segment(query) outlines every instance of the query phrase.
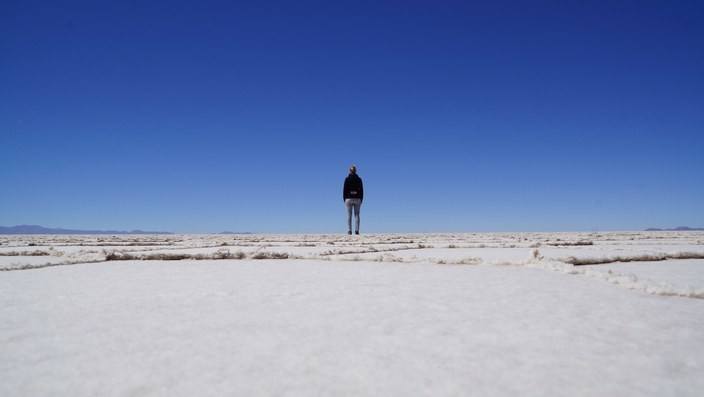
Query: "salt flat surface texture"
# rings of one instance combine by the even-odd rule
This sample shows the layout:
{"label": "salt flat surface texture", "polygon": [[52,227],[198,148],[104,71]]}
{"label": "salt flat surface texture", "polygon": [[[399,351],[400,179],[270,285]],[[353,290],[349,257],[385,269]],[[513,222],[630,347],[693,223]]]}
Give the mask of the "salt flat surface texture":
{"label": "salt flat surface texture", "polygon": [[625,232],[611,233],[420,234],[355,236],[319,235],[4,236],[0,236],[0,356],[0,396],[56,395],[500,395],[647,395],[700,396],[704,384],[704,232]]}

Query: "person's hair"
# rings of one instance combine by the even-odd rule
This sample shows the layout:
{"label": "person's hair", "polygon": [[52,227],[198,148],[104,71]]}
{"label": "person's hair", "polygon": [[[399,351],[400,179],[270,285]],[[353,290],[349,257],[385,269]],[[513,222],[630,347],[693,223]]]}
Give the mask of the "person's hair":
{"label": "person's hair", "polygon": [[352,165],[349,169],[350,173],[355,174],[356,174],[357,170],[357,169],[355,165]]}

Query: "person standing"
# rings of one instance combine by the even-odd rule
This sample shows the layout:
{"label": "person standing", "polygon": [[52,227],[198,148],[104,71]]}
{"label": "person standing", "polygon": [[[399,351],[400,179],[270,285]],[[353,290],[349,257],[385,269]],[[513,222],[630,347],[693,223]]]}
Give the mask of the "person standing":
{"label": "person standing", "polygon": [[343,200],[345,204],[348,216],[348,234],[352,235],[352,217],[353,211],[355,218],[355,234],[359,235],[360,225],[360,211],[363,198],[363,183],[361,178],[357,174],[357,169],[355,165],[352,165],[349,170],[349,174],[344,181],[343,194]]}

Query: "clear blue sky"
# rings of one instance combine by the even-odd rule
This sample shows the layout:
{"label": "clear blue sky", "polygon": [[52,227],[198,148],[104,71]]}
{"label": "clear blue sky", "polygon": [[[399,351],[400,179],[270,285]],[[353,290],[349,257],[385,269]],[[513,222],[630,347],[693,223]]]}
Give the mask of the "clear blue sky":
{"label": "clear blue sky", "polygon": [[127,1],[9,1],[0,4],[0,225],[29,224],[81,228],[169,230],[179,232],[253,231],[258,232],[344,232],[347,227],[340,189],[349,164],[356,163],[366,186],[361,231],[523,231],[639,229],[650,226],[704,225],[704,5],[701,1],[485,2],[351,1],[291,2]]}

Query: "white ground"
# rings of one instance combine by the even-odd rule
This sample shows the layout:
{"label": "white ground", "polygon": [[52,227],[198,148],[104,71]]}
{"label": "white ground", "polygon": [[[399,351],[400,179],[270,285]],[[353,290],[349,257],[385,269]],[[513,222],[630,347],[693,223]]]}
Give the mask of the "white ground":
{"label": "white ground", "polygon": [[[589,233],[581,234],[507,234],[332,236],[0,236],[0,270],[0,302],[0,396],[72,395],[546,395],[648,395],[699,396],[704,385],[704,259],[677,259],[571,266],[568,258],[629,260],[704,255],[704,233]],[[165,253],[191,255],[181,260],[145,260]],[[243,259],[192,259],[224,256],[224,250]],[[593,245],[551,246],[576,242]]]}

